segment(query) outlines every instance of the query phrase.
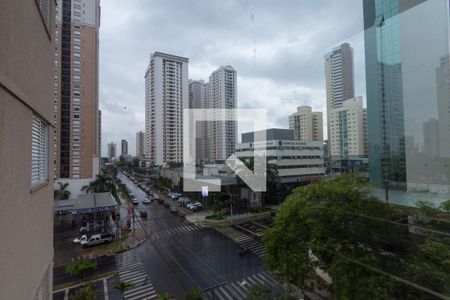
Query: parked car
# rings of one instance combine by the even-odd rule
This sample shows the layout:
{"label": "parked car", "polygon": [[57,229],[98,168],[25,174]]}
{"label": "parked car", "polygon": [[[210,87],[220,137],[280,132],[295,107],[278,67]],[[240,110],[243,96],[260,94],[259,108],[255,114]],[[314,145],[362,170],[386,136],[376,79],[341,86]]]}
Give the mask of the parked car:
{"label": "parked car", "polygon": [[80,244],[85,241],[87,241],[88,238],[86,234],[83,235],[74,239],[73,242],[76,244]]}
{"label": "parked car", "polygon": [[200,202],[194,202],[196,203],[191,203],[187,205],[187,208],[195,211],[203,209],[202,208],[202,206]]}
{"label": "parked car", "polygon": [[177,202],[179,205],[180,206],[186,206],[192,202],[189,199],[185,197],[182,197],[178,199]]}
{"label": "parked car", "polygon": [[181,195],[183,194],[178,193],[169,193],[169,197],[175,200],[183,196]]}
{"label": "parked car", "polygon": [[199,203],[197,202],[192,209],[194,211],[201,211],[203,209],[201,203]]}
{"label": "parked car", "polygon": [[141,202],[144,204],[150,204],[152,201],[152,197],[150,196],[146,198]]}
{"label": "parked car", "polygon": [[178,213],[178,208],[174,207],[176,206],[171,206],[169,210],[170,213],[174,214]]}
{"label": "parked car", "polygon": [[106,233],[95,234],[90,237],[90,238],[83,242],[81,242],[81,245],[84,247],[92,246],[101,244],[112,241],[113,235],[110,233],[104,232]]}
{"label": "parked car", "polygon": [[159,198],[159,196],[157,194],[153,193],[152,195],[154,199],[158,200]]}

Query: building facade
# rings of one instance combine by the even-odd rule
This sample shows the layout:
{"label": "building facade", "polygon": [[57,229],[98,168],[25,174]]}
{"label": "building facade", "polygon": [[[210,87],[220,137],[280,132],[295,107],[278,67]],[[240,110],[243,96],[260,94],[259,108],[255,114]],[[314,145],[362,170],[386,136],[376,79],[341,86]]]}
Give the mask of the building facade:
{"label": "building facade", "polygon": [[55,178],[93,178],[98,173],[100,152],[100,135],[98,85],[98,78],[99,70],[98,65],[100,13],[100,0],[57,0],[55,38],[55,69],[54,94],[55,156]]}
{"label": "building facade", "polygon": [[252,157],[255,148],[266,147],[266,152],[267,162],[275,165],[278,171],[278,175],[275,181],[282,184],[296,185],[319,180],[324,174],[323,141],[315,141],[307,142],[294,139],[294,131],[289,129],[266,129],[266,141],[260,142],[254,142],[254,132],[246,133],[242,134],[242,143],[236,144],[236,153],[237,157],[244,159]]}
{"label": "building facade", "polygon": [[188,59],[186,58],[159,52],[154,52],[150,58],[150,62],[145,74],[145,88],[146,106],[145,110],[146,114],[145,121],[145,153],[151,164],[156,165],[161,165],[171,163],[182,163],[183,155],[183,109],[188,107]]}
{"label": "building facade", "polygon": [[127,140],[122,140],[121,143],[121,158],[122,158],[126,159],[128,156],[128,144]]}
{"label": "building facade", "polygon": [[[213,109],[235,109],[237,106],[237,75],[235,70],[230,66],[222,66],[216,70],[209,76],[208,91],[208,108]],[[237,136],[237,121],[213,121],[208,123],[208,149],[207,156],[208,160],[213,161],[219,160],[220,161],[226,160],[230,155],[234,153]]]}
{"label": "building facade", "polygon": [[112,162],[113,158],[117,157],[116,147],[116,143],[112,142],[110,143],[108,143],[108,158],[110,162],[111,160]]}
{"label": "building facade", "polygon": [[323,116],[322,112],[312,112],[312,108],[308,106],[301,106],[297,108],[297,112],[289,116],[289,128],[294,131],[294,139],[304,141],[323,141]]}
{"label": "building facade", "polygon": [[144,132],[140,131],[136,133],[136,156],[141,159],[144,158],[144,148],[145,144],[144,143],[145,139],[145,135]]}
{"label": "building facade", "polygon": [[330,134],[331,142],[331,160],[346,159],[352,159],[367,158],[367,109],[363,108],[362,97],[355,97],[344,101],[341,107],[332,109],[330,115],[330,121],[329,119],[331,130]]}
{"label": "building facade", "polygon": [[30,299],[37,300],[52,299],[53,255],[53,134],[53,105],[52,101],[54,73],[54,45],[55,1],[30,1],[18,0],[16,1],[2,1],[0,5],[0,139],[0,201],[2,205],[0,224],[4,241],[0,249],[0,299]]}
{"label": "building facade", "polygon": [[354,73],[353,54],[353,50],[348,43],[343,43],[324,56],[325,60],[324,67],[325,71],[326,87],[327,109],[327,129],[329,144],[331,147],[332,143],[330,135],[331,130],[330,125],[330,114],[332,109],[342,106],[343,102],[346,100],[354,97]]}
{"label": "building facade", "polygon": [[439,194],[445,194],[447,200],[450,193],[450,170],[448,166],[450,133],[448,125],[449,115],[449,73],[448,69],[449,39],[449,14],[448,1],[432,1],[368,0],[364,2],[364,12],[366,75],[369,138],[369,175],[372,183],[409,192],[414,191],[433,192],[433,199],[437,199]]}

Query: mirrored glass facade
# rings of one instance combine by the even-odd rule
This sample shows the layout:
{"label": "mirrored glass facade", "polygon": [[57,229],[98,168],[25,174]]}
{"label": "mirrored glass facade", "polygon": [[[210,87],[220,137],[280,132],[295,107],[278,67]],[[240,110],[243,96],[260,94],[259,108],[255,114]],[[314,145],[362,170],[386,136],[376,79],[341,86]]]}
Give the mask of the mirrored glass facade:
{"label": "mirrored glass facade", "polygon": [[368,121],[369,160],[369,174],[371,182],[392,191],[392,196],[401,196],[405,192],[426,194],[437,201],[447,199],[450,192],[450,121],[449,64],[449,17],[448,0],[411,1],[389,0],[365,0],[364,5],[365,48]]}

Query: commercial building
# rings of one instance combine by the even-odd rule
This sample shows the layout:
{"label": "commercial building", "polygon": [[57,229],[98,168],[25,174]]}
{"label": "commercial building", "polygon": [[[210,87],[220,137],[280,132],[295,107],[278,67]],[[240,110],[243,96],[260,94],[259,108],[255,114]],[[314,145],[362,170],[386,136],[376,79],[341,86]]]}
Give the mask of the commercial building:
{"label": "commercial building", "polygon": [[289,116],[289,128],[294,131],[294,139],[304,141],[323,141],[323,116],[322,112],[312,112],[312,108],[308,106],[300,106],[297,108],[297,112]]}
{"label": "commercial building", "polygon": [[421,191],[421,200],[429,196],[436,204],[440,198],[448,199],[450,192],[450,168],[448,162],[450,157],[449,102],[450,104],[448,59],[449,49],[449,16],[448,1],[429,1],[372,0],[364,2],[364,27],[368,121],[369,135],[369,173],[371,182],[383,186],[387,189],[395,189],[408,192]]}
{"label": "commercial building", "polygon": [[145,94],[146,100],[145,115],[145,153],[151,164],[158,165],[182,162],[183,156],[183,109],[188,107],[188,58],[181,57],[160,52],[156,52],[151,55],[149,64],[145,74]]}
{"label": "commercial building", "polygon": [[121,158],[122,158],[126,159],[128,156],[128,144],[127,140],[122,140],[121,143]]}
{"label": "commercial building", "polygon": [[0,299],[52,299],[53,237],[53,132],[53,104],[51,100],[53,95],[54,45],[55,1],[31,1],[17,0],[15,1],[2,1],[0,5],[0,139],[0,202],[2,206],[0,214],[0,228],[2,228],[2,245],[0,249]]}
{"label": "commercial building", "polygon": [[260,142],[255,142],[254,139],[255,132],[251,132],[242,134],[242,143],[236,144],[236,153],[237,157],[244,159],[252,157],[255,148],[266,147],[266,155],[268,163],[276,165],[278,171],[278,175],[275,181],[280,184],[295,185],[303,184],[319,180],[324,174],[323,141],[315,141],[307,142],[294,139],[294,131],[289,129],[277,129],[274,128],[266,130],[266,141]]}
{"label": "commercial building", "polygon": [[140,131],[136,133],[136,156],[139,158],[144,158],[144,143],[145,137],[144,132]]}
{"label": "commercial building", "polygon": [[326,95],[327,101],[327,127],[329,146],[332,146],[332,141],[330,135],[331,130],[329,121],[331,110],[335,108],[341,107],[344,101],[354,97],[354,73],[353,54],[353,50],[348,43],[343,43],[324,56],[325,60]]}
{"label": "commercial building", "polygon": [[[208,108],[213,109],[235,109],[237,106],[237,75],[235,70],[230,66],[222,66],[209,75],[208,98]],[[209,145],[207,155],[208,160],[212,161],[221,160],[226,160],[230,155],[234,153],[237,136],[237,121],[214,121],[208,123],[208,139],[207,144]]]}
{"label": "commercial building", "polygon": [[112,161],[113,158],[117,157],[116,150],[116,143],[112,142],[110,143],[108,143],[108,157],[109,161]]}
{"label": "commercial building", "polygon": [[355,97],[344,101],[342,105],[338,108],[333,108],[331,111],[329,120],[331,129],[330,135],[331,141],[331,160],[350,159],[358,159],[367,158],[367,109],[363,108],[362,97]]}
{"label": "commercial building", "polygon": [[99,171],[100,143],[100,129],[98,103],[98,77],[99,71],[98,67],[100,12],[100,0],[57,0],[54,56],[55,66],[54,95],[55,155],[55,178],[93,178]]}

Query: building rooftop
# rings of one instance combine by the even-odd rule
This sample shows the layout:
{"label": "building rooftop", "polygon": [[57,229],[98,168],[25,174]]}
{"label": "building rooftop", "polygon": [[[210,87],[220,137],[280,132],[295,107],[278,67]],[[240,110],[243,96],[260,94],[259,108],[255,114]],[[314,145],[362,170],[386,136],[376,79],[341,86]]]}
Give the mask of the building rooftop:
{"label": "building rooftop", "polygon": [[264,134],[265,131],[266,136],[265,140],[267,141],[272,140],[294,140],[294,130],[290,129],[271,128],[269,129],[253,132],[243,133],[241,137],[242,137],[242,143],[247,143],[254,142],[255,138],[254,139],[255,132],[258,136],[258,134]]}

